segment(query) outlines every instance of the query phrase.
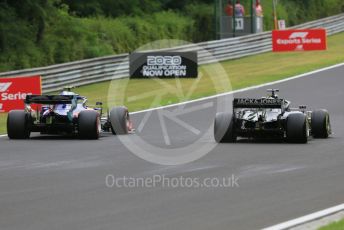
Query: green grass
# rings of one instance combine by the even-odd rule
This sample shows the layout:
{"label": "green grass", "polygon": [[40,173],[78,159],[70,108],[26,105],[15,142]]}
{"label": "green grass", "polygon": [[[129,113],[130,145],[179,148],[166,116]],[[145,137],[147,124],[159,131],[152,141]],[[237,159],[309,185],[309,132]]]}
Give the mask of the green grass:
{"label": "green grass", "polygon": [[343,230],[344,228],[344,218],[343,220],[336,222],[333,223],[328,225],[328,226],[323,227],[318,230]]}
{"label": "green grass", "polygon": [[[344,62],[344,33],[342,33],[328,38],[328,51],[304,52],[276,53],[271,52],[235,60],[227,61],[221,63],[223,69],[218,65],[214,64],[204,65],[199,68],[200,76],[197,80],[193,79],[148,79],[140,80],[136,79],[130,80],[128,78],[89,85],[77,88],[75,91],[80,94],[88,97],[88,104],[91,105],[98,101],[102,101],[105,107],[111,107],[115,105],[126,105],[130,111],[135,111],[179,102],[203,97],[260,84],[282,79],[324,67]],[[4,128],[6,120],[4,115],[0,115],[0,133],[4,133]],[[159,100],[154,101],[156,95],[160,95]],[[193,90],[190,89],[197,83],[197,87]],[[188,92],[193,92],[188,95]]]}
{"label": "green grass", "polygon": [[7,114],[5,113],[0,113],[0,134],[2,134],[6,133],[6,124]]}
{"label": "green grass", "polygon": [[[123,79],[80,87],[75,90],[77,92],[88,97],[90,103],[93,104],[97,101],[103,101],[105,107],[110,106],[124,104],[132,111],[140,110],[158,106],[207,96],[273,81],[285,78],[335,64],[344,62],[344,33],[329,37],[327,51],[304,52],[276,53],[271,52],[259,55],[252,56],[240,59],[222,62],[221,64],[225,71],[221,71],[216,64],[205,65],[200,68],[201,77],[196,88],[190,97],[177,96],[176,92],[182,94],[188,94],[187,93],[196,79],[179,79],[180,88],[178,88],[175,79],[157,80],[150,79],[142,80],[135,79],[131,80],[127,79]],[[134,101],[129,101],[128,98],[135,96],[141,97],[146,92],[157,92],[163,95],[159,103],[152,103],[154,96]],[[162,84],[169,84],[169,86],[176,88],[175,92],[167,93],[165,88],[162,89]],[[209,75],[205,70],[207,69],[215,73]],[[214,82],[218,83],[219,87],[215,89]],[[229,79],[231,85],[227,84]]]}

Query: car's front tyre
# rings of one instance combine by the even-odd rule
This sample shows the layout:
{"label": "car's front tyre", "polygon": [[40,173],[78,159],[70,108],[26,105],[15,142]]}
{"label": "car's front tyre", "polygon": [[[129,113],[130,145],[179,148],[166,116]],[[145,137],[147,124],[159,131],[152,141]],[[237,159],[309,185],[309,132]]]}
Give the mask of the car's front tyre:
{"label": "car's front tyre", "polygon": [[114,107],[110,112],[110,117],[109,117],[111,125],[111,130],[114,135],[123,135],[128,134],[129,130],[128,125],[129,127],[129,113],[127,108],[125,107]]}
{"label": "car's front tyre", "polygon": [[313,111],[311,117],[311,126],[312,136],[315,138],[328,138],[331,132],[330,117],[328,111],[324,110],[315,110],[317,111]]}

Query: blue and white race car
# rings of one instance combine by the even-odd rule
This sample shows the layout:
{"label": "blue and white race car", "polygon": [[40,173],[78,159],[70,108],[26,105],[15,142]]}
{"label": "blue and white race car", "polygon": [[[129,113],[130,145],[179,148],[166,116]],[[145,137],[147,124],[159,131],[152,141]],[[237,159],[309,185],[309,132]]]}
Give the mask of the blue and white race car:
{"label": "blue and white race car", "polygon": [[63,91],[58,95],[28,95],[24,101],[25,105],[24,110],[13,110],[8,113],[7,127],[8,137],[11,139],[24,139],[29,138],[31,132],[39,132],[42,134],[70,134],[77,135],[82,139],[98,139],[101,132],[111,132],[117,135],[127,134],[132,131],[132,124],[130,120],[129,112],[127,108],[123,106],[113,108],[108,112],[106,117],[102,117],[103,113],[102,102],[97,102],[95,108],[91,108],[86,105],[87,98],[74,93],[68,89]]}

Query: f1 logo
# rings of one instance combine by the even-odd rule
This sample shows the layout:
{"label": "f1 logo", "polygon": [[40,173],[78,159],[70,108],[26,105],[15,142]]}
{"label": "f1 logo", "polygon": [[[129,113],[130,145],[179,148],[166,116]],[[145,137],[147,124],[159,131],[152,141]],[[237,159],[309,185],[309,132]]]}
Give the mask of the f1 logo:
{"label": "f1 logo", "polygon": [[7,89],[8,91],[8,89],[12,84],[12,82],[6,82],[4,83],[0,83],[0,92],[5,92]]}
{"label": "f1 logo", "polygon": [[[289,38],[290,39],[296,39],[301,38],[301,40],[306,38],[309,33],[307,32],[295,32],[291,34]],[[294,50],[304,50],[303,46],[303,42],[300,43],[302,44],[297,45],[296,49]]]}

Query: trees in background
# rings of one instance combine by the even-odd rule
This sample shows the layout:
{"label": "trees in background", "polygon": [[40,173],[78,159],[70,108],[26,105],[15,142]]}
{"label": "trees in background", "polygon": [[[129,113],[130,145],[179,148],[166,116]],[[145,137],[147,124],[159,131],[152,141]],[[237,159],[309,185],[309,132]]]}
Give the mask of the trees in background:
{"label": "trees in background", "polygon": [[[132,51],[144,44],[154,40],[171,38],[197,42],[214,39],[213,0],[185,0],[181,1],[173,0],[0,0],[0,71],[28,68],[72,61],[76,60]],[[289,25],[299,24],[303,22],[339,13],[344,10],[344,1],[340,0],[281,0],[278,9],[280,17],[286,19]],[[272,28],[270,0],[263,0],[265,18],[265,26],[267,30]]]}

